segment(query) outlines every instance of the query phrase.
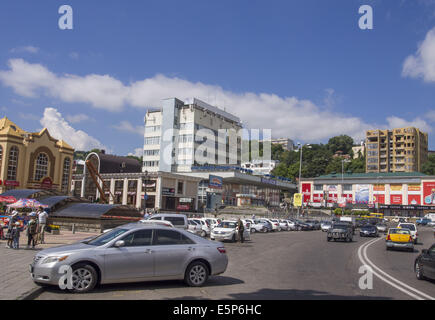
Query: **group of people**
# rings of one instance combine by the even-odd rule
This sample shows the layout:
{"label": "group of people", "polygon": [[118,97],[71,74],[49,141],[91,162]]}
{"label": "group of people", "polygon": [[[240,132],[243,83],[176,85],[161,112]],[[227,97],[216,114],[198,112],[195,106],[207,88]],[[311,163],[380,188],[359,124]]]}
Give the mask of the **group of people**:
{"label": "group of people", "polygon": [[[33,249],[38,243],[45,244],[45,231],[47,223],[48,213],[40,206],[36,212],[32,211],[29,215],[30,219],[24,229],[26,233],[27,237],[27,248],[30,248],[31,245]],[[6,248],[19,249],[19,242],[21,230],[21,225],[19,221],[19,214],[15,209],[10,217],[6,236],[7,242]]]}

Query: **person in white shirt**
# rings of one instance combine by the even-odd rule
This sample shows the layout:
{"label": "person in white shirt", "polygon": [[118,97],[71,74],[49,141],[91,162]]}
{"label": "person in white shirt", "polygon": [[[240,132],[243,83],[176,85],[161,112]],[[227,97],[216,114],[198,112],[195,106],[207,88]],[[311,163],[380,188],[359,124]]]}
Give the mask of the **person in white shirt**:
{"label": "person in white shirt", "polygon": [[41,208],[40,206],[37,212],[39,223],[38,235],[39,241],[41,244],[46,242],[45,241],[44,237],[45,235],[45,228],[47,223],[48,213]]}

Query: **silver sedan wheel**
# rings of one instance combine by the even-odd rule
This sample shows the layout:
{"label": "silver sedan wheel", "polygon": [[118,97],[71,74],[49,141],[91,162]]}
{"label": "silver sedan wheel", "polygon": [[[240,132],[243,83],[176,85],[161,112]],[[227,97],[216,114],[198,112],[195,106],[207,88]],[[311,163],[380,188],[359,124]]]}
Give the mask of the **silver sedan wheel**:
{"label": "silver sedan wheel", "polygon": [[75,270],[74,270],[72,274],[72,280],[73,288],[78,291],[83,291],[89,288],[92,283],[93,279],[93,277],[92,273],[88,270],[84,268],[79,268]]}
{"label": "silver sedan wheel", "polygon": [[207,271],[203,265],[197,264],[199,265],[196,265],[192,268],[191,269],[188,276],[189,276],[190,281],[195,285],[200,285],[205,282],[206,279]]}

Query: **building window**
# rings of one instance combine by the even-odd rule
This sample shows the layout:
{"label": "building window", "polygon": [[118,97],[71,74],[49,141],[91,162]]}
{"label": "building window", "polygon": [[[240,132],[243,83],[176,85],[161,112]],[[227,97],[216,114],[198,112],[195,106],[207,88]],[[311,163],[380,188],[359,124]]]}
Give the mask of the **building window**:
{"label": "building window", "polygon": [[314,190],[317,191],[323,191],[323,185],[321,184],[314,184]]}
{"label": "building window", "polygon": [[46,154],[44,153],[40,153],[37,158],[36,160],[35,181],[40,181],[43,177],[47,176],[48,170],[48,158]]}
{"label": "building window", "polygon": [[12,181],[16,181],[17,177],[18,155],[19,157],[18,148],[14,146],[10,149],[10,150],[8,162],[8,172],[7,179]]}
{"label": "building window", "polygon": [[70,166],[71,162],[70,158],[65,158],[63,167],[62,184],[62,192],[68,192],[69,179],[70,173]]}
{"label": "building window", "polygon": [[184,184],[182,181],[179,181],[177,187],[178,187],[177,189],[177,193],[179,194],[183,194],[183,190]]}

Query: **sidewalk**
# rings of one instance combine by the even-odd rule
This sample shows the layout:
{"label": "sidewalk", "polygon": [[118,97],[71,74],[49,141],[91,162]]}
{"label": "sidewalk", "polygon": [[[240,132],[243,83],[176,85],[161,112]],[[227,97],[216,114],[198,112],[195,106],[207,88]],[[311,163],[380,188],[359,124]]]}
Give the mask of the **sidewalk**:
{"label": "sidewalk", "polygon": [[45,244],[40,244],[34,249],[25,249],[27,244],[27,237],[24,231],[21,233],[19,250],[10,249],[6,248],[6,240],[0,240],[0,300],[11,300],[20,298],[38,287],[33,282],[30,276],[29,269],[29,265],[38,251],[47,248],[73,243],[96,234],[96,233],[77,232],[73,235],[71,231],[66,231],[62,230],[60,235],[53,235],[49,233],[45,232]]}

